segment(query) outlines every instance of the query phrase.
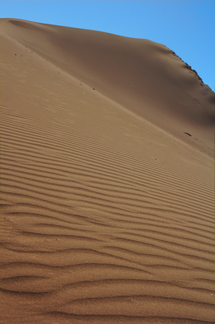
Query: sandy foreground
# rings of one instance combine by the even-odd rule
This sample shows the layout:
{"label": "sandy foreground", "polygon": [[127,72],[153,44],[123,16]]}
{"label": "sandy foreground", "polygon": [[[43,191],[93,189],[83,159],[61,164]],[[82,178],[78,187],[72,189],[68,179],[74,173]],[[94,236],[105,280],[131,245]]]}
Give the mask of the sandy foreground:
{"label": "sandy foreground", "polygon": [[1,142],[0,146],[1,170],[1,235],[0,283],[1,297],[0,322],[5,324],[34,323],[50,324],[79,323],[215,323],[215,262],[214,189],[214,94],[189,67],[165,46],[146,40],[134,39],[98,32],[35,23],[14,19],[0,19],[1,66],[0,70]]}

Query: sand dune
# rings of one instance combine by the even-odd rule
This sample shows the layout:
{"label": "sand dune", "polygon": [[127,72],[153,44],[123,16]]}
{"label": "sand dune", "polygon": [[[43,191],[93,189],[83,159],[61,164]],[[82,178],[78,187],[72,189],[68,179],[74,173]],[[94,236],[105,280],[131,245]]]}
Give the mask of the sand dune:
{"label": "sand dune", "polygon": [[184,63],[165,46],[146,40],[138,40],[97,32],[34,23],[13,19],[0,19],[1,53],[1,187],[1,247],[0,278],[1,300],[0,323],[213,323],[215,318],[214,295],[215,280],[214,271],[214,158],[214,94]]}

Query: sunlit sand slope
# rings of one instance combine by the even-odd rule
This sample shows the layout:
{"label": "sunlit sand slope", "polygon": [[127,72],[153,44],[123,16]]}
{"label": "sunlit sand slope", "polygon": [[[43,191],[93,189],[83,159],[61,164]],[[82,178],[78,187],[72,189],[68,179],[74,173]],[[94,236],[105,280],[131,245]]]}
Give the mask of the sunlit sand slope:
{"label": "sunlit sand slope", "polygon": [[[199,76],[193,71],[170,49],[163,45],[144,39],[133,39],[101,32],[35,23],[16,19],[0,19],[0,29],[40,55],[93,88],[132,111],[184,141],[214,157],[215,95],[208,86],[204,84]],[[186,136],[185,132],[190,133],[192,137]]]}
{"label": "sunlit sand slope", "polygon": [[[215,282],[214,269],[214,207],[213,158],[201,151],[203,146],[197,146],[191,141],[187,143],[165,131],[148,121],[153,115],[144,119],[115,100],[113,95],[105,96],[70,71],[64,71],[60,65],[39,54],[39,36],[35,37],[37,52],[21,44],[19,39],[5,30],[0,33],[1,55],[1,119],[1,186],[1,236],[0,282],[1,292],[0,322],[5,324],[38,323],[133,323],[213,323],[215,318],[214,295]],[[199,133],[211,143],[212,125],[208,133],[202,125]],[[145,101],[146,111],[157,111],[152,101]],[[175,117],[161,108],[174,127]],[[33,45],[34,39],[34,29],[28,31]],[[185,125],[192,124],[184,114]],[[198,132],[197,121],[191,125]],[[108,90],[114,94],[114,85]],[[67,62],[58,57],[62,65]],[[182,120],[175,127],[183,126]],[[45,45],[41,39],[41,49]]]}

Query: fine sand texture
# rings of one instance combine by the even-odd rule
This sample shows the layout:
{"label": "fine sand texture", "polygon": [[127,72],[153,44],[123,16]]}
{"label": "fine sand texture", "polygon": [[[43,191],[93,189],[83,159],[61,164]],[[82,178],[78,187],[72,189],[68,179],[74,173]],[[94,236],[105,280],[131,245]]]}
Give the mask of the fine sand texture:
{"label": "fine sand texture", "polygon": [[1,142],[0,147],[1,170],[0,231],[1,250],[0,261],[0,323],[9,324],[74,324],[175,323],[179,324],[214,323],[215,315],[215,231],[214,208],[214,93],[189,66],[165,46],[148,40],[127,38],[100,32],[41,24],[15,19],[0,19],[0,106],[1,110],[0,119]]}

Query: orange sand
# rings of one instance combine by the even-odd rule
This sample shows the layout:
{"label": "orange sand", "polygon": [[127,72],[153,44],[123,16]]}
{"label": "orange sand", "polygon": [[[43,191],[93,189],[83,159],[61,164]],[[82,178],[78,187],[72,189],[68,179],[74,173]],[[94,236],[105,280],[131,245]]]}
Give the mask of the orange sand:
{"label": "orange sand", "polygon": [[1,138],[0,150],[1,166],[1,249],[0,272],[1,301],[0,322],[5,324],[42,323],[54,324],[69,323],[120,323],[213,323],[215,316],[215,284],[214,169],[214,94],[168,47],[146,40],[134,39],[98,32],[35,23],[14,19],[0,19],[1,68],[0,72]]}

